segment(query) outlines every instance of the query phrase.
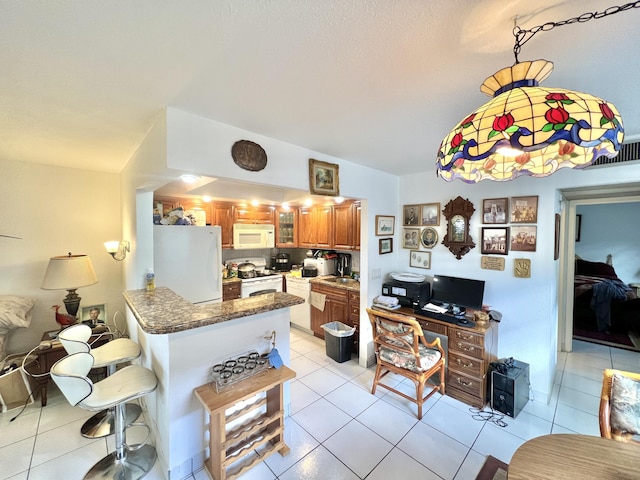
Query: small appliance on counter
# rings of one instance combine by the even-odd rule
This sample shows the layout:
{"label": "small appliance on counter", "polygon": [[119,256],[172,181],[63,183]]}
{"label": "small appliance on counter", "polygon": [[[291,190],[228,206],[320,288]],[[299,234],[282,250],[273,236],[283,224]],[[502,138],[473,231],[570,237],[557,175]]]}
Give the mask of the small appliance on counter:
{"label": "small appliance on counter", "polygon": [[290,254],[286,253],[280,253],[275,256],[275,261],[274,268],[281,272],[287,272],[291,270]]}
{"label": "small appliance on counter", "polygon": [[314,277],[318,276],[318,270],[316,266],[314,265],[307,265],[302,267],[302,277]]}
{"label": "small appliance on counter", "polygon": [[382,287],[382,295],[389,297],[396,297],[401,305],[405,307],[412,307],[419,304],[420,308],[430,300],[430,284],[428,281],[420,282],[414,282],[391,280],[392,281],[385,282]]}
{"label": "small appliance on counter", "polygon": [[316,267],[317,271],[317,276],[335,275],[336,271],[336,258],[329,259],[321,258],[305,258],[303,265],[303,277],[304,275],[304,269],[310,267]]}

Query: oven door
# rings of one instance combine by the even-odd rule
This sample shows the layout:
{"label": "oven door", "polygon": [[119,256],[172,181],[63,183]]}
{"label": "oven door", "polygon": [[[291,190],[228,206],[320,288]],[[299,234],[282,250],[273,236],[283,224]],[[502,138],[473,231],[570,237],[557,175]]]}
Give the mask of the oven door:
{"label": "oven door", "polygon": [[270,290],[278,292],[282,292],[282,276],[278,275],[273,275],[266,277],[258,277],[255,279],[250,279],[249,281],[243,280],[241,284],[241,298],[246,298],[250,296],[254,293],[266,290]]}

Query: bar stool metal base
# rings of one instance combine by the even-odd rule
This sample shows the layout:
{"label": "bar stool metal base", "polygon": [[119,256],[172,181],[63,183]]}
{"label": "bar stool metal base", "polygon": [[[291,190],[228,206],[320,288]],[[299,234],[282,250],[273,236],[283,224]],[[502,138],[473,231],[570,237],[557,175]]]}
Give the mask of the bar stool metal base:
{"label": "bar stool metal base", "polygon": [[155,448],[150,445],[143,445],[140,449],[136,450],[126,451],[125,459],[117,460],[115,451],[106,456],[93,466],[85,476],[85,480],[99,479],[128,480],[138,480],[144,477],[152,468],[156,460],[157,456]]}
{"label": "bar stool metal base", "polygon": [[[115,433],[115,413],[113,407],[97,413],[87,420],[81,427],[81,435],[86,438],[101,438]],[[140,406],[134,403],[127,403],[125,406],[125,426],[133,423],[140,415],[142,410]]]}

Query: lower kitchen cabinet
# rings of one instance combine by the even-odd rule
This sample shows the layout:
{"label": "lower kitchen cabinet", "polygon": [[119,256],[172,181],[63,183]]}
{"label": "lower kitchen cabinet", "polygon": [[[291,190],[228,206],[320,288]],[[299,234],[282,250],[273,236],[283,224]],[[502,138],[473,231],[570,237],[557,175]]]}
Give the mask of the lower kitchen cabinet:
{"label": "lower kitchen cabinet", "polygon": [[241,298],[241,280],[232,280],[223,282],[222,291],[223,302],[224,301],[232,300]]}
{"label": "lower kitchen cabinet", "polygon": [[319,293],[326,296],[324,310],[320,310],[311,304],[311,328],[315,336],[324,339],[325,333],[321,326],[326,323],[337,321],[347,324],[349,316],[347,290],[322,284],[311,282],[311,292]]}

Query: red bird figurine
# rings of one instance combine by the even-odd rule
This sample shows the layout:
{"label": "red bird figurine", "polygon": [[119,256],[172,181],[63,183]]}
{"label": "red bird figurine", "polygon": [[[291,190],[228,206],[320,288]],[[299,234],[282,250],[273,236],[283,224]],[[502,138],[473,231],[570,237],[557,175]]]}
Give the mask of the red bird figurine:
{"label": "red bird figurine", "polygon": [[68,314],[60,313],[59,312],[60,305],[55,305],[50,308],[55,309],[55,318],[57,323],[61,325],[61,330],[76,323],[77,321],[76,317]]}

